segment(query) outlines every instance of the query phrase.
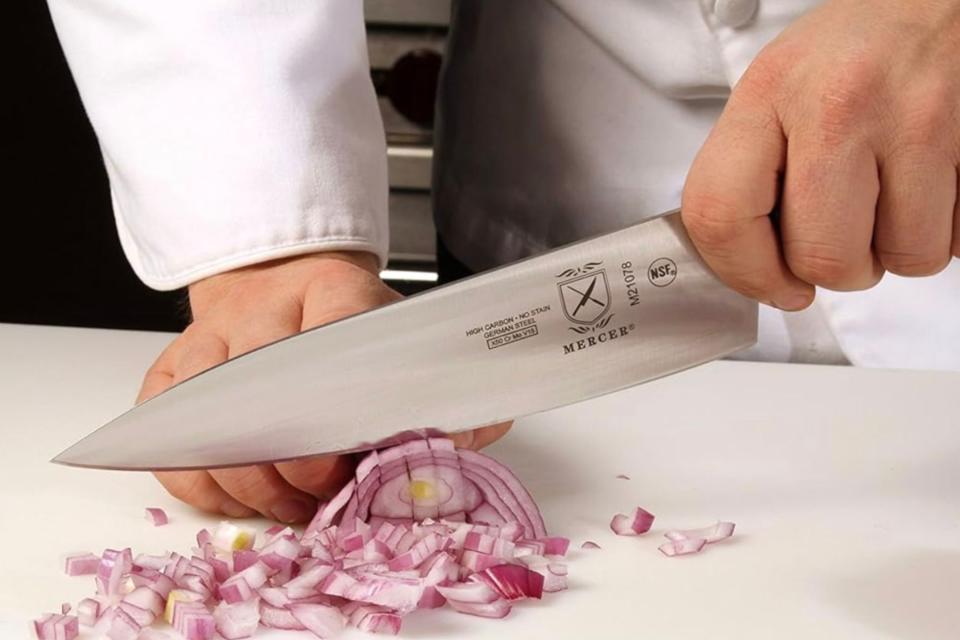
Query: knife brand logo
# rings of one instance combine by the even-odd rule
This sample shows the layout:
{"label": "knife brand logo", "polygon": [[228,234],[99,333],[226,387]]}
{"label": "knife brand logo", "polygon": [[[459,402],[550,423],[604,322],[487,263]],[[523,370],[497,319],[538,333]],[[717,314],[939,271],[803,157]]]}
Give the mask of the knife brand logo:
{"label": "knife brand logo", "polygon": [[599,268],[603,262],[589,262],[580,267],[568,269],[557,275],[558,278],[566,278],[557,284],[563,311],[568,320],[578,325],[586,325],[579,327],[571,327],[572,330],[583,329],[602,320],[610,307],[610,292],[605,270]]}
{"label": "knife brand logo", "polygon": [[569,343],[562,345],[564,355],[570,354],[627,336],[635,328],[634,324],[607,328],[616,315],[610,312],[612,299],[605,270],[601,268],[603,262],[589,262],[579,267],[566,269],[555,277],[562,280],[557,284],[562,309],[565,317],[573,323],[568,329],[582,337]]}

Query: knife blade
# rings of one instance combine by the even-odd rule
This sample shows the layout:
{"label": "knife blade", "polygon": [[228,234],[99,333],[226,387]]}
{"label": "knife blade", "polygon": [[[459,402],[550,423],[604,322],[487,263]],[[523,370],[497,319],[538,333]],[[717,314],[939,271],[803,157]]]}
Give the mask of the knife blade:
{"label": "knife blade", "polygon": [[700,259],[674,211],[628,228],[574,244],[280,340],[212,368],[127,411],[60,454],[53,462],[86,467],[138,470],[210,468],[280,461],[320,454],[359,451],[396,442],[412,434],[458,432],[581,401],[699,365],[755,343],[757,331],[757,304],[724,286]]}

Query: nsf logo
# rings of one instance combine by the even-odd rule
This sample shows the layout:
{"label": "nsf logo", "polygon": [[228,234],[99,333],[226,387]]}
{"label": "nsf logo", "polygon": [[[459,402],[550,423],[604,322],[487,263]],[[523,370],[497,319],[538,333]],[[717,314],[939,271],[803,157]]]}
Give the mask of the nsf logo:
{"label": "nsf logo", "polygon": [[657,287],[665,287],[674,282],[677,276],[677,265],[671,258],[659,258],[651,263],[647,272],[650,283]]}

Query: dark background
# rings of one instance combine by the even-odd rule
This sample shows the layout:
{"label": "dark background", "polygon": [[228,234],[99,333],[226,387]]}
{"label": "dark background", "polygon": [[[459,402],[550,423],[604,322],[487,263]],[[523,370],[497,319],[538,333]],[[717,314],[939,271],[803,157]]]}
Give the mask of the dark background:
{"label": "dark background", "polygon": [[180,330],[186,323],[184,292],[154,292],[136,278],[122,253],[112,215],[107,182],[95,136],[85,114],[55,34],[45,1],[29,0],[7,4],[4,32],[14,54],[5,55],[13,88],[4,95],[2,186],[5,198],[0,265],[4,290],[0,298],[0,322],[31,323],[137,329]]}

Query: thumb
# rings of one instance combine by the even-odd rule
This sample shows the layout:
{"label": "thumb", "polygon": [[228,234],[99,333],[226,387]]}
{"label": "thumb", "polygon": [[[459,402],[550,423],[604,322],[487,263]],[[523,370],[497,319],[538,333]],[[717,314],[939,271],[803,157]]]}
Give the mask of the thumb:
{"label": "thumb", "polygon": [[302,330],[306,330],[375,308],[402,298],[400,294],[394,291],[382,282],[378,276],[358,267],[346,263],[342,263],[331,270],[327,270],[324,275],[313,279],[306,288],[303,301]]}

